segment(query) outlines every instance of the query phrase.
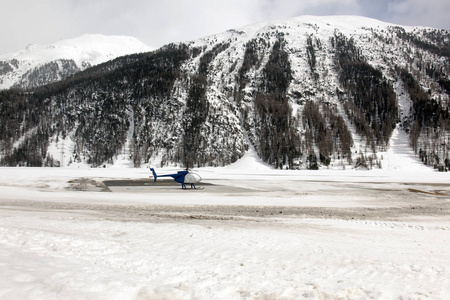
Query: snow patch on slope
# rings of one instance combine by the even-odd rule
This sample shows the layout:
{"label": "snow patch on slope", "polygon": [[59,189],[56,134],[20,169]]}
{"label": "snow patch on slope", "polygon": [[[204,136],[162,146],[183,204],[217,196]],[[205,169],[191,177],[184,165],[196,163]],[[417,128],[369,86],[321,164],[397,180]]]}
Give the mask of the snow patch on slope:
{"label": "snow patch on slope", "polygon": [[390,140],[390,145],[389,149],[385,152],[380,152],[378,155],[382,157],[382,168],[389,170],[407,170],[425,172],[435,172],[432,168],[428,167],[421,162],[419,158],[415,156],[414,152],[409,145],[409,139],[408,135],[397,127],[394,131]]}

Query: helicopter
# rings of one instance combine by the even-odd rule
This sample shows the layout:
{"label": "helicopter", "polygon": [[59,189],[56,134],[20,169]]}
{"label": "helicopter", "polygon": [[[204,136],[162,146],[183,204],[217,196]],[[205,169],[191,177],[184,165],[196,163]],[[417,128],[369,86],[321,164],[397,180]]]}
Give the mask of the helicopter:
{"label": "helicopter", "polygon": [[155,170],[153,169],[155,168],[150,168],[153,174],[154,181],[156,182],[157,178],[160,177],[172,177],[174,180],[182,185],[182,189],[186,190],[187,189],[185,184],[190,184],[192,188],[197,189],[195,185],[195,183],[201,182],[202,178],[198,174],[191,172],[187,169],[183,171],[178,171],[177,173],[173,174],[157,175]]}

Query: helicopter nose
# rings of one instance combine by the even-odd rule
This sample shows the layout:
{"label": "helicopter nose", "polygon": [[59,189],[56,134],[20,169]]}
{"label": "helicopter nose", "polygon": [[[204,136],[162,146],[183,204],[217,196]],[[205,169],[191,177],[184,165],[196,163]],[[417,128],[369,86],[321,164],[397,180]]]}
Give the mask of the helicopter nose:
{"label": "helicopter nose", "polygon": [[194,173],[190,173],[185,176],[185,180],[184,183],[193,184],[200,182],[202,179],[199,174]]}

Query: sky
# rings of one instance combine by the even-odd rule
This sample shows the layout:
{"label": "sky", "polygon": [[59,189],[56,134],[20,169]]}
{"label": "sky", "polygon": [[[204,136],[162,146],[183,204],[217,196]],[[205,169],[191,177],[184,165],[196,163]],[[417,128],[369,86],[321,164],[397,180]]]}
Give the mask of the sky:
{"label": "sky", "polygon": [[191,40],[258,22],[285,19],[303,15],[358,15],[402,25],[427,26],[444,29],[450,29],[450,0],[444,0],[274,0],[129,0],[125,1],[119,0],[0,0],[0,10],[2,14],[0,21],[0,35],[2,39],[0,46],[0,55],[25,48],[29,44],[48,44],[63,39],[73,38],[86,33],[133,36],[150,46],[157,48],[168,43]]}

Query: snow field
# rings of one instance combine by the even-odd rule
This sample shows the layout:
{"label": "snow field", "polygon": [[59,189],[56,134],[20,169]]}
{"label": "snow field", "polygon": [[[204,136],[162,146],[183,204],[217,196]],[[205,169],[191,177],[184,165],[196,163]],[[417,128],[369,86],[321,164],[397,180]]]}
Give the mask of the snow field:
{"label": "snow field", "polygon": [[[0,235],[3,276],[0,291],[3,299],[252,299],[392,299],[401,297],[442,299],[448,293],[449,277],[447,247],[449,242],[448,230],[425,230],[398,228],[391,230],[374,225],[330,220],[320,221],[307,219],[296,224],[237,222],[204,222],[169,223],[150,220],[139,222],[121,222],[105,220],[76,213],[12,212],[8,217],[2,218]],[[19,229],[4,224],[20,224]]]}
{"label": "snow field", "polygon": [[[250,152],[245,158],[226,168],[207,168],[196,170],[208,184],[203,191],[183,191],[177,187],[154,191],[103,192],[93,184],[82,191],[73,188],[76,181],[82,179],[98,182],[108,179],[140,179],[148,177],[149,171],[145,169],[21,168],[0,168],[0,299],[400,299],[444,299],[450,293],[450,258],[448,254],[450,219],[447,215],[449,199],[448,174],[435,172],[419,165],[412,165],[412,170],[378,171],[274,171],[263,164]],[[409,192],[409,186],[431,193]],[[161,173],[170,172],[174,169],[162,169]]]}

